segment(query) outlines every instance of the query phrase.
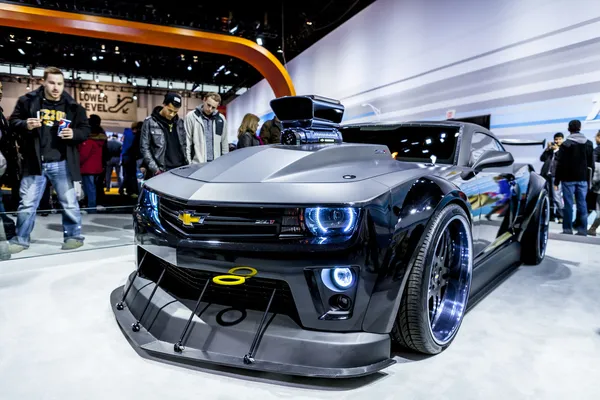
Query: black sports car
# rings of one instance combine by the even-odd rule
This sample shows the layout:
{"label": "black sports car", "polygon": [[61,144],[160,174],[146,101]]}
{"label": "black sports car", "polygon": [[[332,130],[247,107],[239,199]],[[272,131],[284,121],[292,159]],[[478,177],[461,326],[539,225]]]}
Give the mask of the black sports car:
{"label": "black sports car", "polygon": [[345,109],[339,102],[314,96],[296,96],[272,100],[272,109],[283,123],[282,144],[238,149],[208,164],[186,166],[147,180],[134,215],[138,269],[131,273],[126,284],[114,290],[110,298],[118,322],[133,344],[154,356],[184,362],[204,362],[287,374],[327,377],[347,377],[371,374],[392,364],[391,341],[419,353],[436,354],[447,348],[456,336],[467,309],[523,262],[536,265],[544,258],[548,236],[549,203],[544,179],[525,164],[517,164],[492,133],[478,125],[452,121],[368,124],[339,126]]}

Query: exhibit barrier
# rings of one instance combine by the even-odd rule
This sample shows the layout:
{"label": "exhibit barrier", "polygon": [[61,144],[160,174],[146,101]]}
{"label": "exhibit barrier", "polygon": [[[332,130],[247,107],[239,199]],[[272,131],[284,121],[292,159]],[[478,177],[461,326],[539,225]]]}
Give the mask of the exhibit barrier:
{"label": "exhibit barrier", "polygon": [[34,226],[30,236],[30,244],[28,249],[11,255],[9,249],[9,241],[15,236],[19,212],[15,211],[0,212],[2,223],[0,230],[0,261],[40,257],[71,252],[77,252],[104,249],[109,257],[111,248],[132,245],[134,241],[132,213],[134,205],[107,207],[81,208],[81,234],[84,238],[84,246],[70,250],[63,250],[63,213],[60,205],[54,204],[52,209],[42,208],[36,212]]}

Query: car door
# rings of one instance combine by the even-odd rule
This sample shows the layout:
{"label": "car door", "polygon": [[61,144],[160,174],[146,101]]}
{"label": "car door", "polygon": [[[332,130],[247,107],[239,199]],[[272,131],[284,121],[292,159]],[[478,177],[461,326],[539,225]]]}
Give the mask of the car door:
{"label": "car door", "polygon": [[[514,219],[515,213],[513,200],[518,198],[518,187],[516,183],[512,166],[487,168],[476,173],[474,178],[479,189],[478,208],[479,219],[475,223],[479,224],[478,234],[474,241],[474,251],[476,257],[491,251],[510,237]],[[469,167],[473,166],[483,154],[489,151],[506,151],[502,145],[492,136],[483,132],[476,131],[472,134],[470,149]]]}

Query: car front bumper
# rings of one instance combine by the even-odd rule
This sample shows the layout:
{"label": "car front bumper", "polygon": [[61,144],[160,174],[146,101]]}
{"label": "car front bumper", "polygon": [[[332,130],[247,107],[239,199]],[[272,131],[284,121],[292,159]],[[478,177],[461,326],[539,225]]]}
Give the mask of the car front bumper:
{"label": "car front bumper", "polygon": [[[331,378],[345,378],[369,375],[392,365],[395,361],[390,358],[390,335],[359,332],[328,332],[303,329],[289,316],[261,311],[233,309],[227,306],[200,302],[179,301],[151,280],[145,279],[134,272],[129,277],[125,285],[113,290],[110,299],[117,322],[132,345],[154,357],[184,364],[205,363],[290,375]],[[254,344],[254,354],[249,354]],[[129,289],[122,303],[124,293]],[[183,347],[176,347],[179,342]]]}

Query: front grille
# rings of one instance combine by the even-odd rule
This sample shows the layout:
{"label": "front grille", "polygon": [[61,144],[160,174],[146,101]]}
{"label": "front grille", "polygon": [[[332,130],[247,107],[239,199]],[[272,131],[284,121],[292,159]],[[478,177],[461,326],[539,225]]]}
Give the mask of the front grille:
{"label": "front grille", "polygon": [[[265,311],[273,290],[277,288],[275,296],[271,305],[270,312],[287,315],[300,324],[296,308],[291,291],[287,283],[283,281],[253,277],[243,284],[235,286],[221,286],[211,282],[208,286],[203,298],[202,302],[250,310]],[[156,283],[161,275],[163,268],[167,268],[160,285],[161,288],[179,300],[186,300],[197,301],[207,280],[221,274],[193,269],[177,267],[154,256],[147,254],[140,272],[141,276]]]}
{"label": "front grille", "polygon": [[159,217],[164,227],[174,234],[192,239],[197,238],[218,238],[250,236],[254,238],[273,238],[280,234],[282,222],[286,213],[286,209],[282,208],[205,206],[191,206],[186,203],[173,200],[162,197],[159,202]]}

